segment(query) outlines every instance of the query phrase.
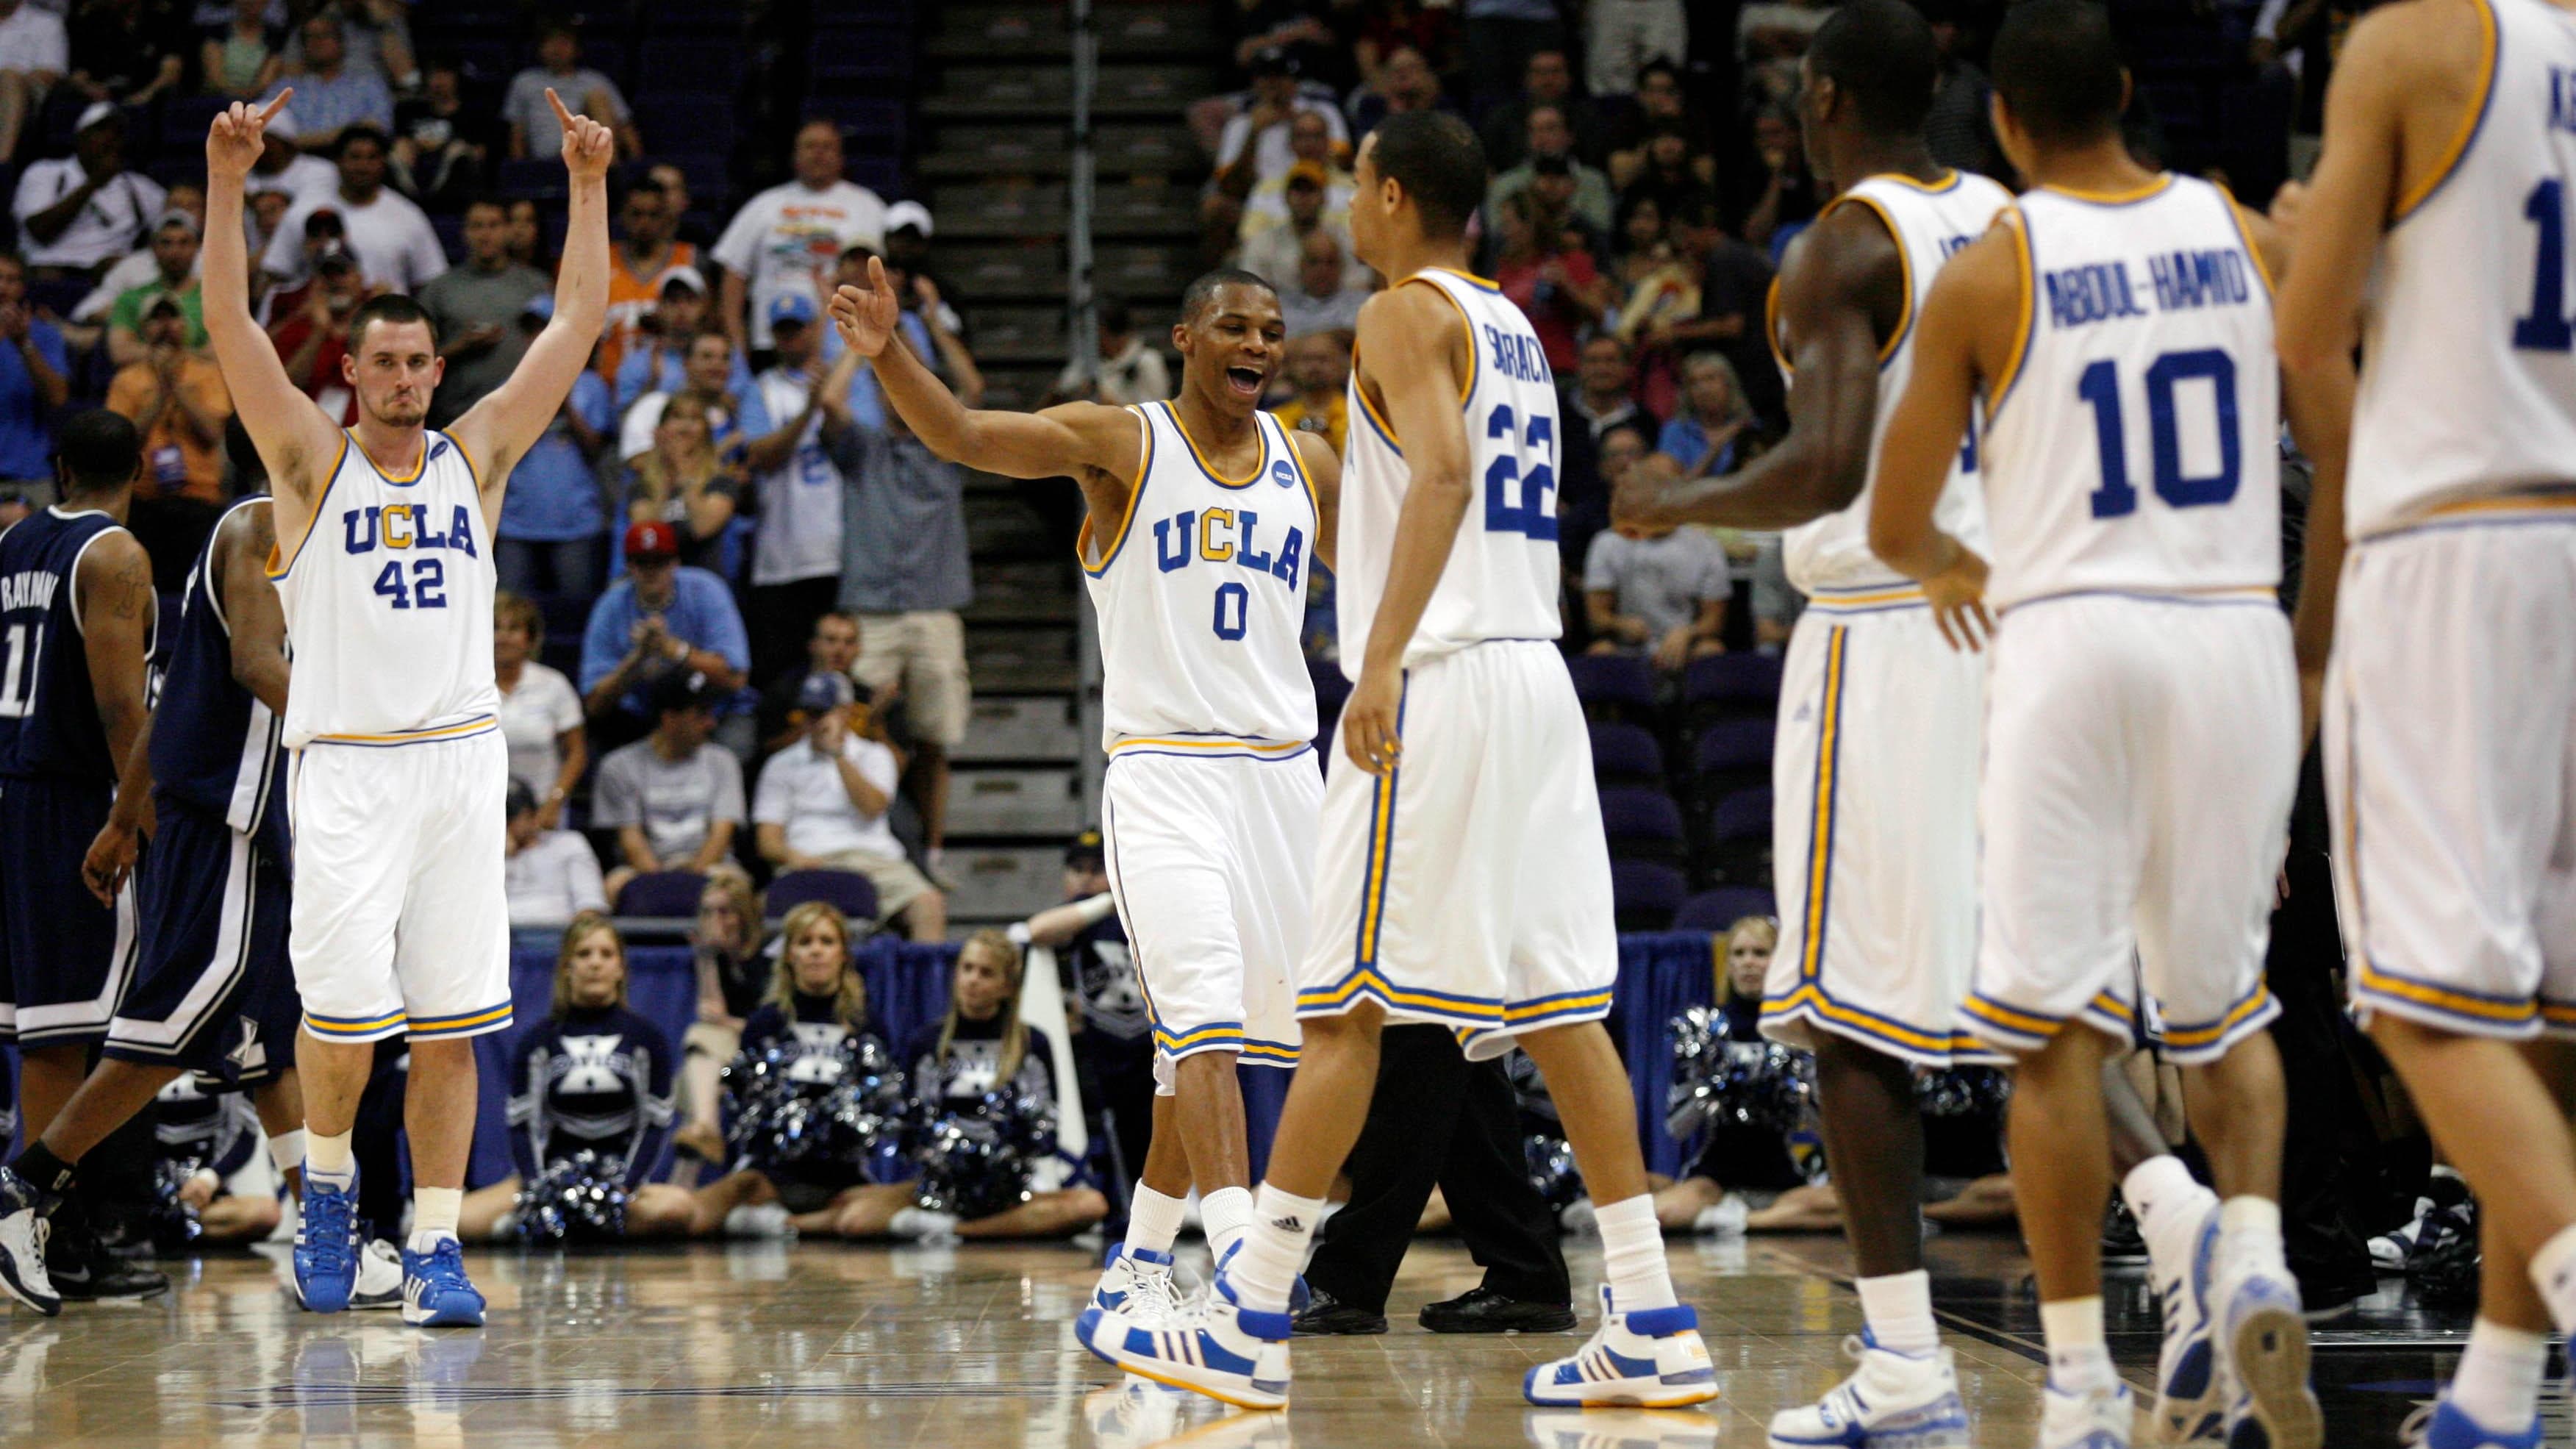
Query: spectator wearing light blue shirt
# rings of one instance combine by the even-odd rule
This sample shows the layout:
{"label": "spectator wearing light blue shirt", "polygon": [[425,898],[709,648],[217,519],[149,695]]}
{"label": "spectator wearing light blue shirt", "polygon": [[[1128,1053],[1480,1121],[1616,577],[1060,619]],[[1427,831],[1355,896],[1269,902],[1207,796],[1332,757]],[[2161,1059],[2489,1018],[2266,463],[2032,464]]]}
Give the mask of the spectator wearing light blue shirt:
{"label": "spectator wearing light blue shirt", "polygon": [[26,269],[23,260],[13,253],[0,253],[0,481],[30,483],[40,501],[52,490],[50,413],[69,399],[69,369],[65,340],[54,324],[31,315],[26,298]]}
{"label": "spectator wearing light blue shirt", "polygon": [[639,738],[651,728],[650,691],[661,677],[683,671],[701,674],[723,698],[718,740],[745,758],[754,744],[746,685],[749,661],[748,636],[730,590],[715,573],[678,564],[679,539],[669,522],[647,521],[630,524],[623,539],[628,574],[608,588],[593,608],[585,632],[579,679],[598,751]]}
{"label": "spectator wearing light blue shirt", "polygon": [[1731,362],[1715,351],[1692,354],[1685,364],[1682,406],[1661,431],[1657,450],[1671,459],[1683,477],[1717,476],[1734,467],[1737,440],[1753,420]]}
{"label": "spectator wearing light blue shirt", "polygon": [[[626,347],[614,379],[614,402],[621,414],[647,393],[677,391],[685,382],[685,354],[688,341],[698,334],[707,316],[707,287],[702,273],[692,265],[671,266],[663,275],[660,297],[652,314],[654,333]],[[735,355],[727,387],[748,388],[752,379],[745,358]]]}
{"label": "spectator wearing light blue shirt", "polygon": [[262,99],[267,101],[291,86],[295,94],[294,110],[301,130],[297,141],[305,151],[320,154],[332,151],[340,131],[353,124],[366,123],[390,134],[394,118],[393,98],[381,74],[349,67],[343,26],[326,11],[307,19],[301,31],[305,70],[281,79]]}
{"label": "spectator wearing light blue shirt", "polygon": [[[552,424],[513,469],[502,512],[495,547],[495,566],[502,589],[528,596],[546,592],[588,598],[600,589],[607,513],[593,463],[615,430],[616,418],[608,385],[593,371],[584,370]],[[530,301],[523,315],[524,324],[541,326],[552,313],[552,297],[542,294]]]}
{"label": "spectator wearing light blue shirt", "polygon": [[738,443],[769,434],[775,426],[751,377],[741,372],[742,364],[730,340],[721,332],[708,331],[691,338],[681,358],[678,385],[649,390],[624,409],[617,442],[617,457],[622,461],[651,451],[655,429],[668,399],[683,392],[694,394],[707,404],[719,452],[729,451]]}

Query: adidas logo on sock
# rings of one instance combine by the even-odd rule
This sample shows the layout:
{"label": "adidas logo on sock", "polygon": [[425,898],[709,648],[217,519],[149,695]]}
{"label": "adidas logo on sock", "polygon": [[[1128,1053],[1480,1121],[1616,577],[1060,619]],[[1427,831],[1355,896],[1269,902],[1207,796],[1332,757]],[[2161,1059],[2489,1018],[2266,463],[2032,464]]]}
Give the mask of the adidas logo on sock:
{"label": "adidas logo on sock", "polygon": [[1295,1232],[1302,1231],[1304,1226],[1301,1219],[1296,1216],[1292,1215],[1272,1220],[1272,1226],[1286,1232]]}

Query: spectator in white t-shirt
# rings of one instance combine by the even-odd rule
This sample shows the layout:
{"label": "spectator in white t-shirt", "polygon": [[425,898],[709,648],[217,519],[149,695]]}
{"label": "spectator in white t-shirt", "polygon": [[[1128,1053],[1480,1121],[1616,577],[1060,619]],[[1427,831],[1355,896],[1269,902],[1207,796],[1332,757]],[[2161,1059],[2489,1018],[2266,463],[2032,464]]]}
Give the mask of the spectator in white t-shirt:
{"label": "spectator in white t-shirt", "polygon": [[91,272],[134,251],[166,205],[166,189],[149,177],[125,168],[123,112],[111,101],[97,101],[80,113],[72,157],[31,162],[20,177],[12,207],[24,240],[23,254],[37,281],[52,273]]}
{"label": "spectator in white t-shirt", "polygon": [[1285,51],[1270,48],[1255,57],[1252,67],[1252,89],[1244,109],[1228,120],[1220,135],[1216,164],[1221,173],[1249,159],[1252,186],[1284,175],[1297,158],[1292,146],[1291,119],[1300,113],[1311,112],[1323,116],[1331,145],[1337,154],[1350,143],[1347,125],[1339,109],[1329,101],[1300,93],[1295,62]]}
{"label": "spectator in white t-shirt", "polygon": [[906,859],[887,822],[890,805],[902,768],[891,748],[853,732],[848,719],[849,681],[830,674],[810,676],[797,701],[813,717],[804,739],[773,755],[761,771],[751,811],[760,854],[781,870],[838,869],[864,874],[877,889],[880,923],[901,919],[913,941],[939,941],[946,935],[945,897]]}
{"label": "spectator in white t-shirt", "polygon": [[389,142],[384,132],[368,124],[352,124],[341,131],[334,154],[339,184],[328,194],[300,199],[279,227],[262,259],[262,269],[280,282],[295,283],[304,280],[303,222],[316,210],[330,209],[340,215],[347,245],[368,284],[377,289],[412,294],[448,269],[447,259],[433,227],[418,205],[386,185]]}
{"label": "spectator in white t-shirt", "polygon": [[819,338],[828,325],[805,296],[786,292],[773,299],[768,312],[778,362],[755,380],[764,410],[775,428],[747,443],[745,463],[757,485],[752,504],[757,516],[747,606],[755,679],[766,679],[785,667],[818,618],[837,604],[842,562],[843,476],[824,437],[848,429],[850,383],[864,359],[846,348],[835,363],[825,364]]}
{"label": "spectator in white t-shirt", "polygon": [[655,689],[656,724],[650,736],[609,752],[602,760],[594,791],[592,825],[617,832],[621,864],[608,876],[607,887],[612,899],[636,873],[663,870],[706,871],[730,855],[734,837],[745,817],[740,761],[713,740],[718,692],[702,673],[690,671],[667,675]]}
{"label": "spectator in white t-shirt", "polygon": [[50,87],[68,71],[68,35],[61,15],[24,0],[0,0],[0,163],[15,155],[24,123],[42,101]]}
{"label": "spectator in white t-shirt", "polygon": [[515,778],[508,783],[508,817],[505,853],[505,892],[511,928],[560,928],[582,911],[606,911],[609,906],[599,862],[587,841],[577,832],[547,827],[537,796]]}
{"label": "spectator in white t-shirt", "polygon": [[795,179],[757,194],[737,213],[711,252],[725,270],[720,293],[722,324],[742,352],[769,346],[768,308],[780,293],[797,292],[822,304],[820,280],[831,272],[844,248],[855,242],[882,249],[887,206],[874,192],[843,179],[844,154],[840,126],[828,119],[808,120],[797,132],[793,156]]}
{"label": "spectator in white t-shirt", "polygon": [[581,698],[565,674],[533,659],[543,645],[543,615],[532,599],[503,590],[494,601],[494,657],[501,729],[508,747],[510,776],[535,793],[548,831],[560,826],[565,802],[588,766],[588,751]]}
{"label": "spectator in white t-shirt", "polygon": [[580,41],[574,26],[558,19],[538,27],[537,50],[541,65],[520,71],[511,82],[500,112],[509,129],[509,154],[512,159],[553,157],[561,148],[563,131],[544,92],[553,88],[568,108],[610,127],[623,155],[630,158],[642,152],[643,142],[625,98],[613,80],[601,72],[580,67]]}
{"label": "spectator in white t-shirt", "polygon": [[1726,553],[1714,536],[1698,526],[1655,530],[1623,524],[1595,535],[1583,570],[1587,613],[1595,638],[1591,653],[1646,654],[1661,670],[1678,670],[1692,659],[1722,650],[1721,636],[1732,585]]}
{"label": "spectator in white t-shirt", "polygon": [[292,108],[281,110],[269,118],[263,133],[264,149],[245,178],[245,193],[253,197],[272,192],[285,194],[295,202],[320,201],[337,192],[340,173],[330,160],[304,152],[300,147],[301,125]]}

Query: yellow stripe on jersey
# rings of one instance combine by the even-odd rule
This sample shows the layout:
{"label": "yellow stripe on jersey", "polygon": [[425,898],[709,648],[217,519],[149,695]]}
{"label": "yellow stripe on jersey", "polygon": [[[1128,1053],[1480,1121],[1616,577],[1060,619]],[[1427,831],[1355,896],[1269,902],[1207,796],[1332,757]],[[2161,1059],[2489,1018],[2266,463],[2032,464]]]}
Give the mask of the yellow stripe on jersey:
{"label": "yellow stripe on jersey", "polygon": [[1270,420],[1273,427],[1278,430],[1282,444],[1307,495],[1316,520],[1320,524],[1322,514],[1318,493],[1295,437],[1274,414]]}
{"label": "yellow stripe on jersey", "polygon": [[1963,173],[1953,169],[1946,172],[1942,181],[1928,183],[1903,174],[1894,172],[1881,173],[1863,180],[1885,180],[1927,195],[1944,194],[1958,187]]}
{"label": "yellow stripe on jersey", "polygon": [[1776,274],[1767,288],[1764,315],[1764,335],[1772,356],[1786,378],[1793,378],[1795,370],[1791,360],[1783,346],[1779,322],[1780,280]]}
{"label": "yellow stripe on jersey", "polygon": [[1151,472],[1155,446],[1155,433],[1149,418],[1141,407],[1132,406],[1126,409],[1137,416],[1144,435],[1138,471],[1132,482],[1125,509],[1107,552],[1096,566],[1090,562],[1090,551],[1094,533],[1091,518],[1087,510],[1077,534],[1077,559],[1087,573],[1095,577],[1104,574],[1122,550],[1140,509],[1142,495]]}
{"label": "yellow stripe on jersey", "polygon": [[[1457,298],[1422,275],[1418,273],[1407,282],[1419,282],[1429,286],[1458,312],[1465,332],[1470,366],[1460,386],[1459,402],[1463,407],[1472,395],[1480,366],[1480,357],[1473,321]],[[1490,289],[1495,285],[1465,273],[1444,268],[1430,268]]]}
{"label": "yellow stripe on jersey", "polygon": [[2162,173],[2146,185],[2124,192],[2096,192],[2053,186],[2039,188],[2050,193],[2082,202],[2099,205],[2125,205],[2148,199],[2161,193],[2171,185],[2174,179],[2171,173]]}
{"label": "yellow stripe on jersey", "polygon": [[[452,433],[443,433],[439,435],[445,439],[454,450],[467,469],[479,499],[484,486],[480,469]],[[426,456],[426,449],[424,455],[424,467]]]}
{"label": "yellow stripe on jersey", "polygon": [[[1264,475],[1267,458],[1267,445],[1265,439],[1262,456],[1257,458],[1253,471],[1242,479],[1230,480],[1219,474],[1210,463],[1178,416],[1175,408],[1168,401],[1158,404],[1192,455],[1198,467],[1209,480],[1227,489],[1241,489],[1258,482]],[[1256,437],[1261,436],[1256,426]]]}
{"label": "yellow stripe on jersey", "polygon": [[1812,818],[1800,972],[1804,981],[1816,981],[1820,970],[1829,900],[1828,888],[1834,815],[1839,722],[1848,628],[1836,625],[1829,636],[1824,696],[1820,706],[1815,795]]}
{"label": "yellow stripe on jersey", "polygon": [[1359,378],[1359,349],[1355,344],[1352,355],[1353,378],[1350,390],[1357,398],[1366,419],[1391,449],[1401,455],[1402,447],[1394,429],[1379,412]]}
{"label": "yellow stripe on jersey", "polygon": [[[430,447],[428,435],[425,431],[420,439],[420,454],[408,476],[398,478],[376,466],[372,457],[366,454],[362,445],[357,446],[357,453],[379,477],[388,483],[403,487],[417,482],[424,473]],[[354,445],[356,441],[353,432],[344,429],[344,434]]]}
{"label": "yellow stripe on jersey", "polygon": [[2256,244],[2246,223],[2246,211],[2226,186],[2213,182],[2225,201],[2231,221],[2251,263],[2263,282],[2268,296],[2276,292],[2276,285],[2269,264]]}
{"label": "yellow stripe on jersey", "polygon": [[1987,409],[1989,434],[1995,417],[2017,381],[2032,342],[2037,318],[2035,307],[2036,279],[2035,261],[2027,218],[2016,204],[1998,213],[1998,220],[2008,224],[2014,236],[2018,288],[2015,339],[2011,351],[1997,377],[1989,382]]}
{"label": "yellow stripe on jersey", "polygon": [[2461,124],[2434,167],[2393,207],[2388,223],[2391,228],[2405,221],[2440,189],[2465,157],[2491,105],[2500,58],[2500,29],[2489,0],[2474,0],[2483,39],[2483,58],[2476,86],[2477,101],[2463,116]]}
{"label": "yellow stripe on jersey", "polygon": [[1245,751],[1260,755],[1277,755],[1292,754],[1310,747],[1309,742],[1298,741],[1282,742],[1232,737],[1204,737],[1189,739],[1135,737],[1122,740],[1108,749],[1111,758],[1131,749],[1221,751]]}
{"label": "yellow stripe on jersey", "polygon": [[340,450],[326,478],[322,492],[314,498],[304,528],[297,538],[292,549],[281,554],[278,545],[273,544],[266,571],[272,581],[282,580],[289,574],[322,517],[323,507],[329,496],[352,443],[352,436],[344,431]]}
{"label": "yellow stripe on jersey", "polygon": [[488,732],[498,727],[497,716],[485,715],[451,725],[387,734],[328,734],[315,736],[312,742],[367,745],[402,745],[462,738]]}
{"label": "yellow stripe on jersey", "polygon": [[[1909,250],[1892,212],[1875,198],[1847,191],[1827,205],[1814,220],[1819,224],[1834,210],[1845,205],[1865,206],[1877,216],[1894,244],[1900,265],[1902,285],[1900,318],[1894,330],[1878,350],[1878,360],[1882,367],[1893,358],[1905,340],[1914,321],[1914,283]],[[1906,180],[1902,177],[1890,175],[1875,179]]]}

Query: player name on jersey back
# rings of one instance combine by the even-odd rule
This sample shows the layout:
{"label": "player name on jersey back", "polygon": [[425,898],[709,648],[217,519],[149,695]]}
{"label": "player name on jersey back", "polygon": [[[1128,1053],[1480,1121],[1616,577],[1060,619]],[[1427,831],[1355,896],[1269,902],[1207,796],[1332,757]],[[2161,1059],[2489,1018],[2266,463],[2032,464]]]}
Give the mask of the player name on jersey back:
{"label": "player name on jersey back", "polygon": [[2576,238],[2576,16],[2543,0],[2479,0],[2487,52],[2482,86],[2452,152],[2395,204],[2367,316],[2346,500],[2348,530],[2357,538],[2412,525],[2457,508],[2489,517],[2526,507],[2568,518],[2576,507]]}
{"label": "player name on jersey back", "polygon": [[2161,596],[2257,594],[2275,588],[2279,580],[2278,481],[2279,376],[2268,283],[2229,196],[2208,182],[2167,176],[2131,195],[2107,197],[2039,189],[2017,201],[2017,239],[2027,317],[2016,355],[1989,398],[1983,474],[1992,552],[1987,599],[1998,608],[2065,593],[2106,592]]}

